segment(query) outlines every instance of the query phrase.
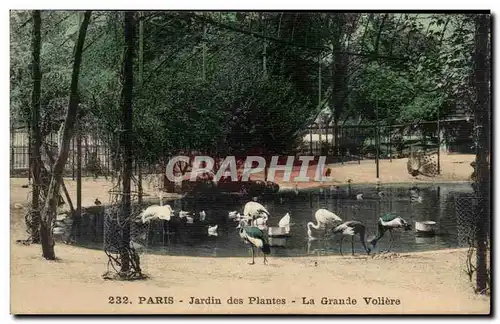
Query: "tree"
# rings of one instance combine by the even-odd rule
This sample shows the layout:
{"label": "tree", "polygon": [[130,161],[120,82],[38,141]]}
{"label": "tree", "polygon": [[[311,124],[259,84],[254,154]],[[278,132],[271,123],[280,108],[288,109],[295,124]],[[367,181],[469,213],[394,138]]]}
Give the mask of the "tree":
{"label": "tree", "polygon": [[42,247],[43,257],[50,260],[56,259],[54,248],[54,242],[52,232],[52,224],[57,211],[59,187],[62,181],[62,177],[65,165],[68,157],[69,145],[70,140],[73,134],[79,108],[78,95],[78,84],[80,68],[85,38],[91,15],[91,11],[86,11],[84,15],[83,21],[79,28],[77,44],[76,42],[75,46],[73,68],[71,79],[68,107],[63,129],[62,146],[55,162],[42,215],[40,230],[40,235]]}
{"label": "tree", "polygon": [[488,43],[491,19],[489,15],[480,14],[475,19],[475,40],[474,67],[476,95],[475,117],[477,146],[476,147],[476,195],[478,198],[476,220],[476,239],[477,247],[476,254],[477,278],[476,283],[478,293],[485,294],[488,283],[487,260],[487,244],[488,236],[487,231],[491,215],[489,210],[490,200],[490,169],[488,160],[490,148],[489,145],[489,124],[490,102],[488,72],[487,72],[489,56],[488,55]]}
{"label": "tree", "polygon": [[133,112],[133,85],[134,81],[133,76],[134,49],[135,45],[135,12],[131,11],[126,11],[124,17],[125,51],[123,65],[121,101],[122,123],[120,146],[123,153],[122,192],[122,201],[121,222],[124,226],[122,230],[121,244],[120,245],[121,273],[127,273],[130,269],[130,256],[129,252],[130,236],[131,185],[133,154],[132,150]]}
{"label": "tree", "polygon": [[33,177],[32,203],[31,226],[31,237],[33,243],[40,243],[40,234],[39,229],[41,216],[40,215],[40,195],[42,183],[41,176],[41,167],[42,163],[40,150],[41,146],[40,119],[40,102],[41,82],[40,59],[41,35],[41,17],[39,9],[32,12],[33,27],[32,36],[32,74],[33,84],[31,108],[31,139],[32,143],[31,146],[32,150],[31,155],[31,166]]}

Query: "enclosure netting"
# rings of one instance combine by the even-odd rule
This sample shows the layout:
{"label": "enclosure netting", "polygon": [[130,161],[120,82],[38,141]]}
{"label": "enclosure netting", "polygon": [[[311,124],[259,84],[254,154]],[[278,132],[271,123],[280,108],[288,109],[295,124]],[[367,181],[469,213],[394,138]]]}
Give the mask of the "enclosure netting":
{"label": "enclosure netting", "polygon": [[488,206],[489,202],[481,200],[473,194],[462,194],[455,196],[455,207],[457,226],[457,233],[459,246],[468,248],[465,257],[461,257],[461,264],[465,265],[463,269],[471,281],[473,281],[473,277],[477,272],[477,263],[475,258],[477,249],[478,237],[478,227],[481,226],[484,228],[484,236],[480,239],[485,241],[487,250],[486,265],[488,289],[489,289],[491,275],[490,262],[490,216]]}
{"label": "enclosure netting", "polygon": [[[141,208],[137,203],[138,193],[134,191],[131,192],[131,208],[128,215],[123,215],[124,211],[123,204],[123,193],[115,187],[109,191],[109,203],[104,209],[104,251],[108,257],[107,270],[103,277],[106,279],[118,278],[130,280],[144,278],[145,276],[143,272],[144,268],[143,261],[148,249],[148,241],[150,229],[150,222],[144,224],[140,218]],[[124,272],[122,261],[129,262],[129,269]]]}

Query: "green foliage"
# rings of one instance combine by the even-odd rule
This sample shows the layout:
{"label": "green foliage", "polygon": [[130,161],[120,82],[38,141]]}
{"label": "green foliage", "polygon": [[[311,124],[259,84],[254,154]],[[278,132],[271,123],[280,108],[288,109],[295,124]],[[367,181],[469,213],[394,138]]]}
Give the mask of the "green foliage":
{"label": "green foliage", "polygon": [[[144,12],[143,83],[139,83],[139,62],[136,50],[134,100],[134,153],[139,161],[155,162],[179,150],[196,150],[213,153],[244,153],[257,148],[269,152],[285,153],[292,151],[301,132],[327,103],[338,123],[374,123],[377,113],[381,123],[386,124],[432,120],[452,114],[457,107],[470,105],[473,38],[473,21],[466,15],[369,14],[355,13],[332,14],[328,13],[261,12],[257,13]],[[81,123],[85,129],[110,141],[113,151],[118,149],[121,72],[124,45],[121,12],[94,12],[87,34],[79,86],[80,98],[84,112]],[[78,13],[66,11],[44,11],[42,17],[42,116],[45,121],[56,120],[65,113],[71,70],[71,65],[75,36],[78,31]],[[11,11],[11,115],[13,120],[23,122],[29,113],[30,81],[30,52],[29,13],[25,11]],[[321,67],[321,88],[319,80],[319,63]]]}

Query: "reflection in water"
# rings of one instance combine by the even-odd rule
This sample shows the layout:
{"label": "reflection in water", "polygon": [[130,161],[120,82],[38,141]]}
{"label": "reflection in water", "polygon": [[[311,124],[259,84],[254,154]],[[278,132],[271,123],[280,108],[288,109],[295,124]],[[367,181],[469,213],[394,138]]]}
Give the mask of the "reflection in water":
{"label": "reflection in water", "polygon": [[420,236],[416,235],[415,238],[415,242],[416,244],[427,245],[433,245],[437,243],[438,238],[439,237],[435,235],[433,236]]}
{"label": "reflection in water", "polygon": [[[407,232],[394,232],[395,243],[392,250],[396,252],[418,251],[457,247],[470,226],[470,221],[456,218],[455,197],[468,194],[473,191],[468,183],[460,184],[418,185],[418,195],[422,198],[412,201],[410,191],[412,185],[360,186],[352,185],[349,191],[363,194],[363,200],[349,199],[345,187],[332,187],[325,190],[320,195],[319,190],[300,192],[299,196],[293,192],[276,195],[273,200],[259,200],[271,214],[268,220],[268,226],[277,226],[282,216],[289,212],[294,221],[290,225],[290,237],[283,238],[277,237],[269,238],[271,245],[271,256],[290,256],[339,254],[340,236],[335,236],[328,240],[309,240],[307,234],[307,222],[315,222],[315,212],[322,207],[341,217],[343,221],[354,220],[362,222],[366,227],[366,237],[367,241],[376,236],[378,219],[383,213],[392,212],[398,214],[414,227],[416,221],[436,221],[438,229],[439,236],[427,237],[416,236],[415,229]],[[171,235],[162,240],[160,233],[162,229],[158,228],[156,233],[150,233],[148,248],[149,253],[164,253],[174,255],[213,256],[223,257],[236,256],[248,256],[248,247],[240,240],[235,222],[227,217],[230,211],[242,209],[246,201],[225,197],[193,201],[171,202],[171,206],[182,206],[183,210],[195,211],[206,210],[206,223],[184,224],[180,226],[171,225],[170,229]],[[208,236],[207,231],[208,226],[218,226],[218,236]],[[380,240],[377,250],[387,250],[389,240]],[[361,245],[355,244],[355,254],[366,254]],[[383,195],[378,194],[383,190]]]}

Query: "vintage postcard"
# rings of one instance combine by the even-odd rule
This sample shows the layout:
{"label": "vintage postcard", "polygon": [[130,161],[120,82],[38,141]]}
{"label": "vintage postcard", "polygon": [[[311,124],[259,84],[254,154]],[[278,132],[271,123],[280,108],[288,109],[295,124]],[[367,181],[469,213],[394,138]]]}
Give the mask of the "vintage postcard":
{"label": "vintage postcard", "polygon": [[288,11],[112,11],[10,10],[10,299],[10,312],[15,315],[36,314],[388,314],[490,314],[491,164],[491,16],[489,11],[450,12]]}

